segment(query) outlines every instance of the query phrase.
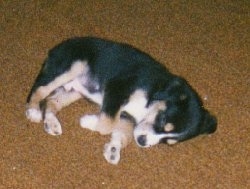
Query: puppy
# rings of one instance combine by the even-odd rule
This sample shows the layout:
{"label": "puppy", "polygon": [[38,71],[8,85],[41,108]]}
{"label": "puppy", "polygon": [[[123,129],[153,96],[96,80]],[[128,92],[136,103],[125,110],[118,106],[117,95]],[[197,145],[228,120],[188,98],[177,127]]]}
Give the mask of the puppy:
{"label": "puppy", "polygon": [[49,134],[54,135],[58,135],[62,134],[62,127],[56,115],[62,108],[83,97],[84,97],[96,103],[100,106],[100,113],[97,115],[86,115],[80,118],[80,123],[81,127],[96,131],[103,135],[111,134],[111,141],[105,145],[104,152],[104,156],[107,161],[112,164],[117,164],[120,159],[120,150],[126,146],[133,138],[139,147],[149,147],[163,142],[169,144],[174,144],[194,137],[200,134],[207,134],[212,133],[216,130],[217,124],[216,118],[209,113],[203,106],[201,100],[197,94],[187,82],[186,80],[169,72],[166,68],[147,54],[129,45],[91,37],[79,37],[66,40],[49,51],[48,56],[43,65],[38,75],[27,99],[26,117],[33,122],[38,122],[43,121],[45,131]]}

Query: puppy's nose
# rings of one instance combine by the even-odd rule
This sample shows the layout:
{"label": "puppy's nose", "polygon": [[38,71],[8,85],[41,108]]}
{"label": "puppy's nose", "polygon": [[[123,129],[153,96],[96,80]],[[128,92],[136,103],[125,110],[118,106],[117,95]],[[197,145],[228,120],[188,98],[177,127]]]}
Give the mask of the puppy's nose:
{"label": "puppy's nose", "polygon": [[142,146],[145,146],[147,141],[146,136],[147,135],[140,135],[137,139],[138,144]]}

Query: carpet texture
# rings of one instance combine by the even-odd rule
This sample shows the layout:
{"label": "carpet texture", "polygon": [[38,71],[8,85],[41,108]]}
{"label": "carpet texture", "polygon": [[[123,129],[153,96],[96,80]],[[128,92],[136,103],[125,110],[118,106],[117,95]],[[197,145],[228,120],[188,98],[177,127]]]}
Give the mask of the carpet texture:
{"label": "carpet texture", "polygon": [[[250,188],[250,99],[250,71],[249,48],[250,4],[249,0],[188,1],[184,0],[168,1],[133,0],[119,1],[93,1],[69,0],[65,1],[45,0],[24,0],[20,1],[2,0],[0,4],[0,138],[0,188],[84,188],[109,188],[113,189],[124,188],[148,188],[152,189],[168,188],[172,189],[193,188],[245,189]],[[44,133],[42,124],[35,124],[27,121],[24,114],[26,98],[36,76],[49,49],[62,40],[74,36],[95,36],[128,43],[133,45],[150,54],[166,66],[173,72],[186,78],[202,97],[204,104],[218,119],[218,129],[216,133],[210,136],[203,136],[172,146],[160,145],[147,149],[142,149],[136,146],[134,142],[122,151],[120,164],[116,166],[107,163],[102,154],[104,144],[109,141],[109,136],[102,136],[79,127],[79,117],[85,113],[98,112],[98,107],[91,103],[81,100],[62,110],[58,116],[63,126],[63,135],[56,137]]]}

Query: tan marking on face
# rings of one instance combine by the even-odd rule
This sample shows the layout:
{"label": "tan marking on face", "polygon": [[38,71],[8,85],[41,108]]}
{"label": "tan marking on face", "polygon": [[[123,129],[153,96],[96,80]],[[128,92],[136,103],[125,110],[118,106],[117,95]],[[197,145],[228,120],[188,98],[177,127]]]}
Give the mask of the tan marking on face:
{"label": "tan marking on face", "polygon": [[164,131],[166,132],[170,132],[170,131],[174,130],[174,125],[171,123],[167,123],[164,127]]}
{"label": "tan marking on face", "polygon": [[41,86],[32,94],[31,99],[28,105],[28,108],[39,108],[39,103],[44,99],[52,92],[59,87],[65,84],[78,76],[78,75],[83,74],[88,71],[88,67],[86,62],[78,61],[74,63],[69,71],[57,77],[54,81],[50,82],[47,86]]}

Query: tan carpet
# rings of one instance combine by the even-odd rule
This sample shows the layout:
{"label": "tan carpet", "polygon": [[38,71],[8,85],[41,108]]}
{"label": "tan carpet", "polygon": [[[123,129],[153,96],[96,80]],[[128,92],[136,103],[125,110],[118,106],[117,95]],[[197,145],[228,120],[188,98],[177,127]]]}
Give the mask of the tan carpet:
{"label": "tan carpet", "polygon": [[[250,69],[249,50],[250,4],[249,0],[188,1],[184,0],[168,1],[135,1],[131,0],[117,1],[93,1],[69,0],[65,1],[45,0],[24,0],[20,1],[2,0],[0,4],[0,152],[0,188],[94,188],[110,188],[114,189],[123,188],[148,188],[153,189],[168,188],[172,189],[192,188],[199,189],[208,188],[245,189],[250,188],[250,136],[250,99]],[[80,128],[78,121],[81,114],[99,111],[97,106],[83,100],[73,104],[59,113],[59,117],[63,125],[63,135],[59,137],[48,136],[43,130],[42,124],[29,123],[24,116],[26,98],[48,50],[60,41],[69,37],[87,35],[96,36],[129,43],[149,53],[175,73],[184,76],[199,93],[204,101],[205,106],[218,117],[219,124],[217,132],[210,136],[204,136],[170,147],[166,145],[159,145],[150,149],[140,149],[133,143],[123,151],[121,161],[117,167],[107,163],[102,156],[103,144],[109,140],[109,136],[101,136],[97,134]]]}

